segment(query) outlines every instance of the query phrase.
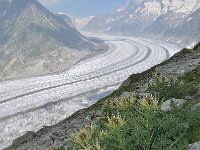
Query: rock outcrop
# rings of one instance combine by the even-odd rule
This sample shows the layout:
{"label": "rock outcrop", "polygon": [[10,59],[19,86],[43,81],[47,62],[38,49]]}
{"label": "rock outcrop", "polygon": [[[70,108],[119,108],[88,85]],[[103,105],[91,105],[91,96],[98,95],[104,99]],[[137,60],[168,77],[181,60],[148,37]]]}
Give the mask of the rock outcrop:
{"label": "rock outcrop", "polygon": [[189,145],[188,148],[189,146],[188,150],[200,150],[200,140],[199,142],[195,142],[195,143]]}

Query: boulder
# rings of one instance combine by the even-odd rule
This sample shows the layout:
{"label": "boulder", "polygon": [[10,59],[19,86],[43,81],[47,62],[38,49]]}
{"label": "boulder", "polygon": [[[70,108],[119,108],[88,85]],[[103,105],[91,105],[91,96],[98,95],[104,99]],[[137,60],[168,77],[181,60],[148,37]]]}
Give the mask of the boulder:
{"label": "boulder", "polygon": [[200,103],[198,103],[194,105],[193,109],[199,108],[200,107]]}
{"label": "boulder", "polygon": [[131,97],[135,95],[135,92],[126,92],[122,93],[123,94],[119,97],[123,98],[126,98]]}
{"label": "boulder", "polygon": [[185,101],[187,100],[181,99],[173,99],[175,98],[168,100],[164,102],[163,103],[161,106],[161,110],[165,112],[167,112],[171,111],[172,107],[171,104],[172,106],[172,102],[176,105],[174,106],[180,107],[187,102]]}
{"label": "boulder", "polygon": [[200,86],[196,87],[195,92],[194,91],[193,95],[187,96],[184,98],[188,100],[193,100],[199,97],[200,97],[200,87],[198,87]]}
{"label": "boulder", "polygon": [[189,145],[188,146],[188,150],[200,150],[200,141]]}

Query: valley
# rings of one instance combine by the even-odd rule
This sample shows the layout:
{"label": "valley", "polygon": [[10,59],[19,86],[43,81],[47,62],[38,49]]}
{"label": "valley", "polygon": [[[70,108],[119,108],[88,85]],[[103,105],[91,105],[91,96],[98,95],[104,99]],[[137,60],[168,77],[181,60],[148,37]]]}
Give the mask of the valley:
{"label": "valley", "polygon": [[58,74],[35,77],[10,80],[0,82],[0,144],[1,148],[9,146],[13,140],[22,135],[28,131],[37,131],[43,127],[53,125],[64,119],[79,110],[90,106],[95,103],[100,99],[106,96],[119,87],[122,82],[128,78],[131,74],[140,73],[162,62],[178,52],[181,48],[176,45],[157,40],[125,36],[116,36],[101,34],[82,32],[87,37],[94,37],[103,40],[110,48],[105,52],[86,59],[81,61],[64,72]]}

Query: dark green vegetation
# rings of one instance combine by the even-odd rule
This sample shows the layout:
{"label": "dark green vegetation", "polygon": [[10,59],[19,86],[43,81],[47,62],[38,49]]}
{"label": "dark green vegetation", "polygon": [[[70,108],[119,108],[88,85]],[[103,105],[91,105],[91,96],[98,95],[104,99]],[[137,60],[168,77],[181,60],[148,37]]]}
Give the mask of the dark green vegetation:
{"label": "dark green vegetation", "polygon": [[[188,150],[188,145],[200,140],[200,105],[198,105],[200,102],[199,85],[200,87],[200,69],[199,61],[200,43],[192,49],[184,49],[168,60],[140,74],[133,75],[117,90],[109,96],[83,112],[87,114],[94,110],[98,111],[101,110],[101,115],[95,122],[90,125],[85,124],[85,125],[79,128],[73,133],[71,146],[66,148],[65,146],[61,149],[74,149],[97,150],[144,150],[155,150],[159,149],[166,150]],[[178,107],[172,100],[171,104],[171,111],[166,111],[162,110],[163,103],[171,98],[182,99],[187,99],[187,101],[182,105]],[[119,97],[125,92],[135,92],[134,96],[130,96],[125,98]],[[173,67],[178,70],[183,66],[184,65],[184,73],[173,72]],[[78,112],[71,117],[75,118],[79,116]],[[194,63],[197,59],[199,63]],[[167,65],[167,71],[164,69]],[[187,67],[187,60],[189,64]]]}
{"label": "dark green vegetation", "polygon": [[[117,90],[90,108],[83,111],[84,113],[89,114],[95,110],[101,112],[101,116],[97,118],[91,125],[86,124],[77,129],[73,134],[72,139],[72,143],[68,144],[68,148],[62,147],[65,149],[106,150],[153,150],[161,149],[164,150],[188,150],[188,144],[191,144],[200,140],[200,106],[199,108],[200,98],[199,90],[200,82],[200,43],[192,49],[184,49],[179,53],[178,53],[168,60],[140,74],[133,75]],[[187,101],[182,105],[178,107],[172,100],[171,104],[171,111],[165,111],[161,110],[162,104],[172,98],[181,99],[186,99]],[[124,98],[120,96],[125,92],[135,92],[134,96],[131,96]],[[70,118],[78,118],[80,114],[76,113]]]}
{"label": "dark green vegetation", "polygon": [[161,107],[162,103],[170,98],[181,98],[194,91],[196,86],[200,84],[200,76],[195,76],[187,75],[181,79],[167,78],[156,75],[155,81],[146,86],[150,95],[146,97],[142,97],[136,94],[136,96],[127,98],[109,99],[104,102],[102,118],[93,126],[86,127],[82,129],[74,135],[74,141],[78,147],[87,150],[105,149],[114,150],[154,150],[158,149],[167,150],[182,150],[187,149],[187,145],[200,139],[199,132],[200,134],[200,107],[194,107],[194,101],[188,102],[183,107],[176,107],[173,103],[171,104],[173,108],[171,112],[165,112],[161,111]]}
{"label": "dark green vegetation", "polygon": [[[178,62],[192,56],[193,59],[198,59],[200,49],[198,44],[193,50],[185,49],[168,60],[141,74],[133,75],[125,82],[123,86],[106,99],[102,107],[102,117],[92,128],[90,138],[86,136],[85,140],[83,135],[88,131],[84,129],[91,128],[90,126],[79,130],[74,136],[74,142],[76,147],[90,150],[97,149],[101,149],[138,150],[143,150],[164,149],[169,150],[173,149],[182,150],[187,149],[189,144],[199,141],[200,139],[199,132],[200,134],[200,107],[195,105],[200,102],[200,98],[199,95],[193,96],[200,91],[198,91],[200,84],[200,75],[199,62],[195,69],[188,68],[185,74],[166,74],[157,68],[167,65],[170,67],[170,63]],[[174,108],[169,112],[165,112],[161,110],[163,102],[172,98],[183,99],[190,96],[190,100],[181,107],[177,107],[172,102],[171,106]],[[136,93],[134,97],[125,98],[115,98],[121,95],[125,91],[133,91]],[[150,96],[144,97],[139,95],[137,86],[143,84],[144,91]],[[102,134],[104,135],[102,139]]]}

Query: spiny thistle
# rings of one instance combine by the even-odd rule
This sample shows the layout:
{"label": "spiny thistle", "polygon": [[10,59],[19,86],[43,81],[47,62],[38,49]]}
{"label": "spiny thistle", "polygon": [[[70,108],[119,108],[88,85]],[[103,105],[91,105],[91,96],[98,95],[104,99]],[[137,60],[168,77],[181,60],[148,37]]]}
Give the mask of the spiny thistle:
{"label": "spiny thistle", "polygon": [[167,82],[169,81],[169,78],[168,78],[156,73],[153,74],[153,75],[156,81],[160,83]]}
{"label": "spiny thistle", "polygon": [[103,104],[103,108],[106,109],[104,108],[109,108],[113,106],[114,104],[112,99],[107,99]]}
{"label": "spiny thistle", "polygon": [[130,98],[125,98],[111,99],[104,102],[104,108],[110,107],[109,108],[119,109],[122,110],[120,109],[125,109],[131,106],[135,101],[135,97],[128,97]]}
{"label": "spiny thistle", "polygon": [[147,83],[143,86],[147,89],[152,86],[152,83]]}
{"label": "spiny thistle", "polygon": [[151,108],[155,108],[153,109],[157,108],[158,104],[158,102],[157,98],[151,95],[149,96],[147,96],[142,99],[140,103],[142,107],[143,105],[143,107],[148,109]]}
{"label": "spiny thistle", "polygon": [[90,150],[101,150],[101,147],[97,139],[96,143],[91,145],[89,149]]}
{"label": "spiny thistle", "polygon": [[171,77],[173,76],[169,77],[165,77],[160,75],[155,75],[155,78],[158,83],[165,83],[176,82],[177,80],[177,78]]}
{"label": "spiny thistle", "polygon": [[123,119],[120,115],[116,115],[118,116],[107,117],[108,123],[107,121],[107,126],[114,129],[118,129],[122,127],[125,123],[125,119]]}
{"label": "spiny thistle", "polygon": [[118,109],[125,109],[131,106],[132,105],[133,105],[135,99],[133,98],[127,98],[123,99],[120,99],[115,102]]}
{"label": "spiny thistle", "polygon": [[74,142],[84,147],[86,147],[84,146],[88,144],[87,143],[91,140],[94,130],[95,127],[91,125],[92,126],[89,126],[79,130],[79,131],[74,134],[73,139],[74,137]]}
{"label": "spiny thistle", "polygon": [[107,131],[101,130],[99,134],[99,139],[104,140],[107,136],[108,138],[108,133],[106,132]]}

